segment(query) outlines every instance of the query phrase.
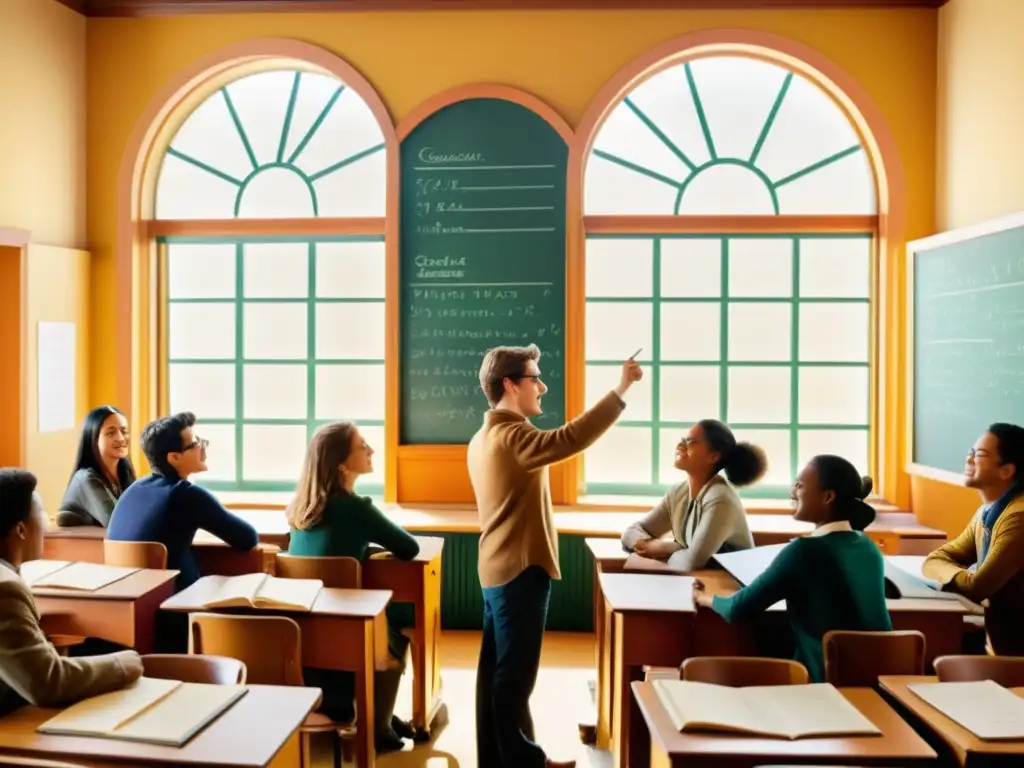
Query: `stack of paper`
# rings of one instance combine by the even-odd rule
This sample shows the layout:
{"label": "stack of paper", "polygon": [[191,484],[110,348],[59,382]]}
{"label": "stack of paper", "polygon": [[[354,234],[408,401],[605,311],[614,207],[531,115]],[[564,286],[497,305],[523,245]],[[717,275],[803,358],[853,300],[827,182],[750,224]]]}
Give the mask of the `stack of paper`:
{"label": "stack of paper", "polygon": [[982,740],[1024,740],[1024,699],[991,680],[972,682],[922,683],[908,685],[908,689],[932,706]]}

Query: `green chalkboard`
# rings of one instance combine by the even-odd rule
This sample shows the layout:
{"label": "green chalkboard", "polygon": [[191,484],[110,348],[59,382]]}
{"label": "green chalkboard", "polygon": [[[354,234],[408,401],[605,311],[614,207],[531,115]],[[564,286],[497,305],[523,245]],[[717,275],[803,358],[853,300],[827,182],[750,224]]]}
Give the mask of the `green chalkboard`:
{"label": "green chalkboard", "polygon": [[1024,225],[1011,229],[913,253],[913,312],[914,352],[913,463],[956,473],[962,472],[967,452],[989,424],[998,421],[1024,424]]}
{"label": "green chalkboard", "polygon": [[550,124],[529,109],[506,100],[483,98],[456,102],[434,113],[410,133],[401,145],[400,334],[400,439],[403,444],[464,444],[479,427],[488,404],[479,386],[478,372],[485,351],[493,346],[535,343],[542,349],[541,370],[549,391],[543,400],[544,415],[531,421],[546,429],[564,422],[565,224],[565,187],[568,147]]}

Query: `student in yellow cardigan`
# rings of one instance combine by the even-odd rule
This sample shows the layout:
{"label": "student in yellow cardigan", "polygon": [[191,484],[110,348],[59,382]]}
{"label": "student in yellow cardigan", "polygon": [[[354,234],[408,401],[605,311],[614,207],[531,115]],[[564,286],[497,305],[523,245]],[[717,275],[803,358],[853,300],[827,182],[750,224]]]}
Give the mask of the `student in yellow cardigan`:
{"label": "student in yellow cardigan", "polygon": [[989,601],[984,615],[989,648],[996,655],[1024,656],[1024,427],[1005,423],[994,423],[976,442],[967,455],[964,472],[966,486],[977,489],[983,503],[960,535],[928,556],[923,567],[924,575],[941,583],[945,590],[956,592],[976,602]]}

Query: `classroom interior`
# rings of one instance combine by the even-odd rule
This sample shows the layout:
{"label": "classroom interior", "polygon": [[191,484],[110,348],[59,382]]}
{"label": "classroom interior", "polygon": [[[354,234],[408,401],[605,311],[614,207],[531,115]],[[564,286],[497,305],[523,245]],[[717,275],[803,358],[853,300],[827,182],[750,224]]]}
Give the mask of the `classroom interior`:
{"label": "classroom interior", "polygon": [[[434,352],[430,316],[450,305],[409,275],[422,268],[437,290],[459,285],[459,263],[418,263],[411,245],[445,208],[420,216],[414,176],[446,156],[429,153],[455,135],[447,152],[473,152],[459,119],[491,120],[486,153],[509,144],[513,161],[556,170],[528,183],[558,193],[535,205],[564,249],[563,263],[506,251],[519,270],[489,280],[542,281],[494,301],[516,319],[475,336],[472,311],[454,325],[484,348],[507,326],[552,352],[550,426],[578,414],[613,383],[614,366],[640,346],[647,388],[605,444],[550,469],[563,579],[554,586],[534,711],[539,738],[557,756],[589,767],[655,765],[638,732],[628,686],[644,665],[675,666],[678,650],[651,649],[630,662],[600,649],[609,632],[644,638],[649,629],[605,604],[596,573],[621,569],[621,555],[605,548],[674,482],[670,451],[681,431],[704,415],[724,419],[770,452],[770,476],[743,497],[756,544],[779,544],[794,535],[787,487],[813,453],[840,452],[874,480],[875,540],[886,555],[918,557],[960,533],[980,504],[949,467],[926,467],[914,453],[912,243],[953,232],[954,241],[1024,211],[1024,107],[1019,97],[1024,3],[1017,0],[893,0],[589,2],[389,2],[244,2],[232,0],[1,0],[0,22],[0,337],[7,365],[0,381],[0,465],[30,468],[50,516],[58,511],[86,412],[113,403],[128,416],[139,476],[147,469],[136,439],[143,425],[166,412],[195,410],[212,469],[200,482],[260,531],[261,549],[248,558],[200,544],[204,563],[227,574],[265,571],[288,542],[284,516],[311,431],[332,419],[354,418],[378,454],[364,491],[408,531],[443,544],[408,575],[419,595],[418,653],[403,684],[399,710],[425,721],[438,715],[435,741],[374,760],[371,744],[344,755],[360,766],[474,767],[473,690],[482,606],[476,574],[478,525],[464,448],[485,407],[467,361],[447,376],[415,361]],[[104,562],[102,537],[58,532],[46,541],[53,559]],[[665,255],[695,242],[716,258],[713,274],[685,261],[671,289]],[[964,616],[923,619],[909,608],[899,626],[937,637],[964,630]],[[850,260],[831,264],[842,279],[803,266],[816,247]],[[684,105],[656,113],[658,88],[679,87]],[[714,329],[705,341],[664,332],[670,324]],[[398,580],[380,567],[362,585],[394,590]],[[331,765],[330,738],[315,737],[313,764]],[[746,111],[728,112],[730,88],[750,93]],[[298,766],[297,738],[272,763]],[[757,146],[749,157],[729,161],[729,145]],[[838,389],[841,408],[830,411],[819,393]],[[487,100],[494,115],[469,114],[467,105]],[[594,726],[597,744],[582,744],[580,723]],[[275,114],[284,129],[260,123]]]}

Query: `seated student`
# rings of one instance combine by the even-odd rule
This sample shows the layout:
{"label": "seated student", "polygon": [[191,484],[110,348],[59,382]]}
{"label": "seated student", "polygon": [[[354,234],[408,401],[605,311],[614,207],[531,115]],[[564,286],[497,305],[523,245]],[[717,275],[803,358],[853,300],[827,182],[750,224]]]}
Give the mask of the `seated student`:
{"label": "seated student", "polygon": [[[315,434],[309,446],[295,496],[287,511],[290,533],[289,554],[301,556],[344,556],[364,560],[370,544],[378,545],[404,560],[412,560],[419,552],[418,541],[392,522],[367,498],[356,495],[355,484],[360,475],[372,472],[373,449],[367,444],[354,424],[341,422],[322,426]],[[409,642],[389,621],[389,648],[393,663],[389,669],[375,674],[375,728],[377,751],[401,750],[404,738],[416,737],[411,725],[393,714]],[[346,721],[352,717],[353,680],[351,674],[309,668],[305,674],[307,684],[320,686],[324,692],[324,712],[335,720]]]}
{"label": "seated student", "polygon": [[852,464],[839,456],[819,455],[812,459],[798,475],[791,497],[796,503],[794,519],[815,523],[815,530],[808,536],[796,539],[782,549],[768,568],[750,584],[728,597],[708,595],[699,579],[694,582],[694,600],[697,605],[711,608],[731,623],[755,616],[781,600],[786,600],[789,621],[795,636],[795,658],[805,666],[813,682],[824,682],[823,637],[830,630],[889,631],[892,627],[885,597],[884,560],[876,544],[862,531],[874,520],[875,511],[863,501],[873,486],[870,477],[861,478]]}
{"label": "seated student", "polygon": [[153,541],[163,543],[168,549],[168,569],[180,571],[176,584],[179,591],[193,584],[201,576],[191,546],[197,530],[202,529],[220,538],[236,550],[250,550],[258,544],[258,535],[252,525],[231,513],[207,490],[188,481],[190,476],[206,470],[206,441],[192,434],[196,419],[192,413],[185,412],[155,420],[145,427],[141,436],[142,449],[152,469],[152,474],[133,483],[120,497],[108,526],[107,539],[119,541]]}
{"label": "seated student", "polygon": [[32,473],[20,469],[0,468],[0,717],[26,704],[49,707],[71,704],[78,700],[119,689],[135,681],[143,672],[141,658],[132,650],[101,656],[70,658],[60,656],[40,628],[40,617],[29,588],[20,578],[19,571],[23,562],[40,558],[43,550],[43,535],[48,522],[36,489],[37,479]]}
{"label": "seated student", "polygon": [[922,574],[943,584],[945,590],[956,592],[975,602],[988,601],[985,617],[988,644],[994,654],[1024,656],[1024,427],[996,422],[977,441],[967,456],[965,467],[965,485],[978,490],[983,503],[961,534],[928,556],[924,563]]}
{"label": "seated student", "polygon": [[[762,477],[768,467],[763,449],[746,442],[737,442],[730,428],[720,421],[708,419],[699,422],[680,440],[675,452],[675,467],[686,473],[687,479],[672,488],[648,515],[624,530],[621,539],[624,548],[645,557],[667,561],[672,568],[685,571],[703,568],[714,554],[754,547],[744,507],[733,487],[752,484]],[[673,540],[660,539],[671,531]]]}
{"label": "seated student", "polygon": [[128,421],[114,406],[106,405],[92,409],[84,420],[74,471],[61,502],[57,518],[58,526],[107,526],[118,498],[137,478],[128,454],[129,442]]}

